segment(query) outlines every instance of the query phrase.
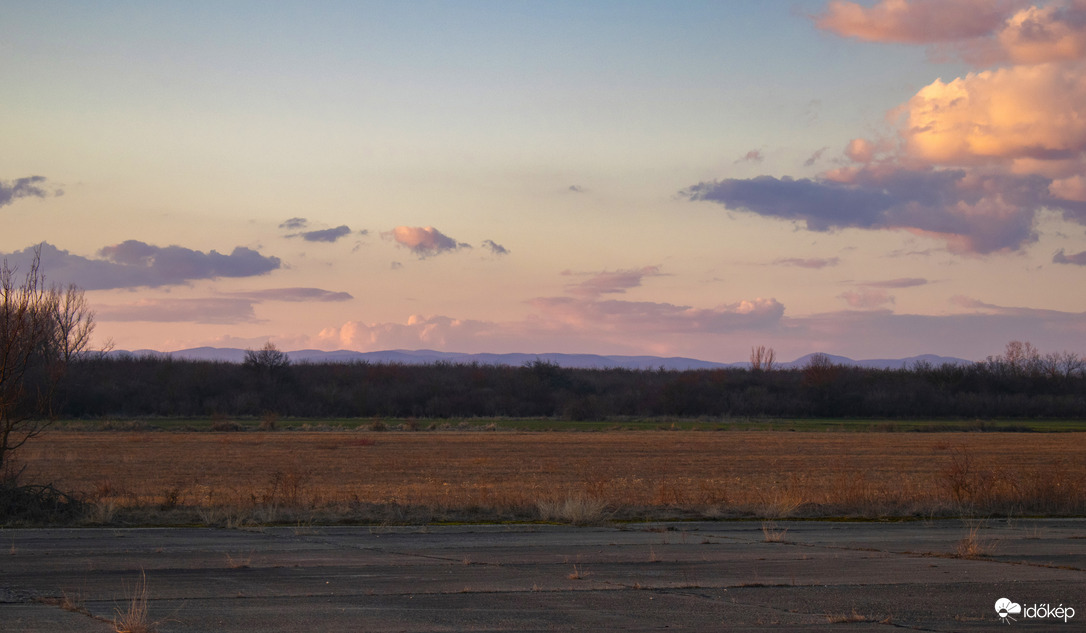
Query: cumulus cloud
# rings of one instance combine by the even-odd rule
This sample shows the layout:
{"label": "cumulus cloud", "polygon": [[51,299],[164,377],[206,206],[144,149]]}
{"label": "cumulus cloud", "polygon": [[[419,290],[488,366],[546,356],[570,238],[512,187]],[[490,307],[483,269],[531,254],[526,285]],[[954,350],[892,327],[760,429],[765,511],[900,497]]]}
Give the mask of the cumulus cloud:
{"label": "cumulus cloud", "polygon": [[[642,281],[646,277],[661,276],[660,266],[648,266],[635,270],[606,271],[593,274],[586,281],[566,286],[566,291],[575,295],[587,297],[596,297],[604,294],[625,293],[626,290],[640,286]],[[569,271],[564,271],[563,275],[574,275]]]}
{"label": "cumulus cloud", "polygon": [[275,288],[244,292],[229,293],[232,296],[257,301],[315,302],[339,302],[351,300],[353,296],[346,292],[336,292],[318,288],[302,287],[293,287],[289,288]]}
{"label": "cumulus cloud", "polygon": [[838,298],[844,300],[850,307],[864,309],[880,308],[889,304],[893,304],[895,300],[894,296],[889,295],[885,290],[872,288],[862,288],[864,289],[847,291],[838,296]]}
{"label": "cumulus cloud", "polygon": [[696,340],[699,336],[735,334],[742,337],[746,346],[752,331],[762,331],[776,327],[785,308],[773,299],[743,301],[707,309],[652,302],[598,301],[570,297],[539,298],[531,302],[534,312],[523,321],[498,322],[456,318],[440,315],[413,315],[405,322],[368,323],[363,321],[350,321],[321,331],[318,337],[322,346],[371,350],[428,348],[477,350],[494,346],[506,349],[539,349],[585,353],[614,353],[616,349],[631,353],[670,353],[673,349],[671,341]]}
{"label": "cumulus cloud", "polygon": [[[495,322],[453,318],[441,315],[413,316],[405,323],[369,323],[353,321],[321,331],[322,344],[371,349],[434,347],[461,347],[478,351],[481,346],[512,346],[524,351],[537,344],[546,344],[549,350],[571,349],[583,353],[607,347],[642,353],[647,349],[666,354],[670,340],[696,340],[699,336],[767,330],[777,327],[784,313],[784,306],[775,299],[759,298],[704,308],[657,302],[601,299],[601,295],[618,294],[640,285],[643,278],[662,275],[656,265],[640,269],[589,274],[585,281],[566,287],[571,296],[541,297],[526,302],[532,309],[528,317],[520,321]],[[566,270],[562,275],[571,276],[578,274]]]}
{"label": "cumulus cloud", "polygon": [[699,183],[682,192],[692,200],[703,200],[765,216],[800,222],[812,232],[843,229],[902,230],[944,241],[951,252],[977,254],[1016,250],[1037,240],[1036,220],[1041,209],[1059,210],[1069,220],[1086,225],[1086,119],[1079,114],[1086,109],[1086,0],[1066,0],[1041,5],[1014,0],[883,0],[871,6],[834,1],[814,20],[822,28],[845,36],[874,41],[954,45],[962,51],[996,47],[1012,65],[965,75],[948,81],[935,80],[889,114],[895,127],[893,136],[879,139],[856,138],[847,143],[841,166],[808,179],[764,176]]}
{"label": "cumulus cloud", "polygon": [[1086,104],[1086,67],[1077,63],[1068,65],[1017,66],[969,74],[946,83],[939,79],[922,89],[904,105],[904,127],[902,135],[907,156],[934,164],[975,165],[989,163],[1005,163],[1019,171],[1046,166],[1050,176],[1066,170],[1082,172],[1077,162],[1086,150],[1086,120],[1078,114]]}
{"label": "cumulus cloud", "polygon": [[792,266],[813,269],[819,269],[830,266],[835,266],[840,262],[840,258],[836,257],[830,258],[781,258],[774,260],[773,264],[777,265]]}
{"label": "cumulus cloud", "polygon": [[980,46],[981,53],[974,57],[980,62],[1004,59],[1019,64],[1031,64],[1080,59],[1086,58],[1086,3],[1081,0],[1072,0],[1068,2],[1054,2],[1044,7],[1030,6],[1023,9],[1007,20],[1003,27],[995,36],[999,53],[984,55],[985,48],[990,51],[991,47]]}
{"label": "cumulus cloud", "polygon": [[495,255],[507,255],[510,251],[503,246],[494,242],[494,241],[488,239],[483,241],[482,246],[484,248],[491,251]]}
{"label": "cumulus cloud", "polygon": [[1070,255],[1066,255],[1064,249],[1059,249],[1054,255],[1052,259],[1053,263],[1070,264],[1086,266],[1086,251]]}
{"label": "cumulus cloud", "polygon": [[239,298],[197,298],[185,299],[164,298],[160,299],[144,299],[129,304],[113,305],[95,305],[97,319],[104,322],[128,322],[133,321],[156,322],[188,322],[206,324],[232,324],[256,321],[252,301]]}
{"label": "cumulus cloud", "polygon": [[58,189],[51,191],[45,188],[47,181],[45,177],[39,176],[31,176],[9,181],[0,181],[0,207],[12,204],[15,200],[26,197],[32,197],[43,198],[52,195],[63,195],[62,191]]}
{"label": "cumulus cloud", "polygon": [[384,349],[405,349],[457,347],[461,345],[472,346],[478,342],[500,334],[501,325],[489,322],[466,319],[457,319],[439,315],[431,316],[413,315],[404,323],[367,323],[363,321],[348,321],[340,326],[323,329],[318,336],[321,341],[346,348],[375,350]]}
{"label": "cumulus cloud", "polygon": [[1024,2],[1019,0],[883,0],[870,7],[842,0],[832,0],[824,12],[813,17],[819,28],[844,36],[867,41],[924,44],[955,41],[988,35],[1000,27]]}
{"label": "cumulus cloud", "polygon": [[[41,264],[50,281],[64,284],[72,283],[89,290],[146,286],[153,287],[182,284],[193,280],[223,277],[247,277],[265,274],[280,267],[280,260],[275,257],[267,257],[254,250],[244,247],[237,247],[228,255],[213,250],[207,253],[176,246],[161,247],[134,240],[127,241],[100,249],[97,260],[73,254],[47,243],[41,244]],[[4,256],[12,263],[25,271],[34,258],[34,246]]]}
{"label": "cumulus cloud", "polygon": [[407,248],[420,258],[425,258],[431,256],[464,248],[472,248],[469,244],[457,241],[443,234],[432,226],[420,227],[398,226],[391,231],[382,235],[392,239],[399,244]]}

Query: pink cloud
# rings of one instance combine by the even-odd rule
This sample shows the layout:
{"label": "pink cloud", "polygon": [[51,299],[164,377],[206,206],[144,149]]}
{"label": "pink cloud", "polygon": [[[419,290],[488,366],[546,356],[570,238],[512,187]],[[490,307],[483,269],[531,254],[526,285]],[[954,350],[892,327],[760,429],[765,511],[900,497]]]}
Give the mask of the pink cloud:
{"label": "pink cloud", "polygon": [[824,13],[813,17],[819,28],[844,36],[867,41],[924,44],[955,41],[987,35],[996,30],[1024,2],[1012,0],[883,0],[870,7],[841,0],[832,0]]}
{"label": "pink cloud", "polygon": [[772,298],[741,301],[713,308],[697,308],[655,302],[600,301],[570,297],[552,297],[531,300],[532,313],[520,321],[496,322],[454,318],[442,315],[413,315],[404,323],[351,321],[320,331],[317,344],[323,347],[366,350],[431,348],[458,351],[562,351],[592,353],[652,353],[669,354],[681,349],[692,355],[701,338],[722,336],[761,337],[759,333],[777,328],[785,307]]}
{"label": "pink cloud", "polygon": [[1023,64],[1036,64],[1086,59],[1086,3],[1081,0],[1053,1],[1045,6],[1026,6],[1009,17],[991,36],[971,39],[936,49],[939,54],[952,53],[971,63],[980,66],[1002,63]]}
{"label": "pink cloud", "polygon": [[922,89],[903,106],[902,135],[907,156],[932,164],[959,165],[1003,164],[1015,168],[1014,160],[1025,159],[1016,171],[1040,172],[1045,163],[1054,162],[1056,168],[1065,167],[1065,161],[1081,159],[1086,147],[1086,119],[1078,115],[1086,106],[1086,69],[1079,65],[1047,65],[1019,66],[969,74],[946,83],[939,79]]}
{"label": "pink cloud", "polygon": [[1086,349],[1086,313],[1002,307],[959,296],[955,303],[962,313],[943,315],[897,314],[885,309],[857,309],[797,316],[783,316],[783,307],[773,300],[750,301],[714,309],[616,301],[589,302],[568,298],[536,302],[534,313],[521,321],[491,322],[440,316],[414,316],[402,323],[369,323],[353,321],[325,329],[314,344],[327,349],[345,348],[363,350],[440,348],[447,351],[548,352],[679,355],[721,361],[744,361],[752,345],[765,344],[774,347],[779,358],[787,360],[817,350],[859,358],[900,357],[931,353],[978,360],[1001,352],[1008,340],[1028,340],[1041,349],[1076,351]]}
{"label": "pink cloud", "polygon": [[432,226],[420,227],[399,226],[384,235],[392,239],[399,244],[406,247],[421,258],[457,250],[461,248],[472,248],[468,244],[459,242],[443,234]]}

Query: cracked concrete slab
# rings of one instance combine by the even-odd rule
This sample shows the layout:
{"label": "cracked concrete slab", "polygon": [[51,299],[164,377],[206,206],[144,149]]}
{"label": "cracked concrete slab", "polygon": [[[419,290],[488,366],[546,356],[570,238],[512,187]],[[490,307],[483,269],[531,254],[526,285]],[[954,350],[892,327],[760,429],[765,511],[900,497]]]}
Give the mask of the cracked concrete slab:
{"label": "cracked concrete slab", "polygon": [[[146,577],[150,618],[162,633],[208,631],[353,631],[756,630],[883,630],[901,626],[934,631],[988,630],[999,621],[992,605],[1004,596],[1024,605],[1046,603],[1086,610],[1086,519],[1039,519],[974,523],[957,521],[895,522],[778,521],[771,525],[748,521],[629,524],[584,528],[548,525],[482,525],[379,527],[277,527],[249,530],[184,528],[128,529],[12,529],[0,531],[0,631],[111,631],[109,621],[126,608],[142,572]],[[1018,625],[1079,629],[1084,613],[1069,621],[1019,619]],[[956,557],[957,543],[971,535],[983,545],[974,559]]]}

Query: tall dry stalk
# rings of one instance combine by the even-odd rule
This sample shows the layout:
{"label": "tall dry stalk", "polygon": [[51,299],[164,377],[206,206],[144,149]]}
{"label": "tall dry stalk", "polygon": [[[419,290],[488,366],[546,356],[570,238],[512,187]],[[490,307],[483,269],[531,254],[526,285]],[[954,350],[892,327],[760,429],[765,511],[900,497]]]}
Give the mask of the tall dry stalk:
{"label": "tall dry stalk", "polygon": [[141,570],[140,578],[135,585],[127,610],[116,609],[116,617],[113,622],[116,633],[156,633],[158,624],[149,620],[149,604],[148,589],[145,572]]}

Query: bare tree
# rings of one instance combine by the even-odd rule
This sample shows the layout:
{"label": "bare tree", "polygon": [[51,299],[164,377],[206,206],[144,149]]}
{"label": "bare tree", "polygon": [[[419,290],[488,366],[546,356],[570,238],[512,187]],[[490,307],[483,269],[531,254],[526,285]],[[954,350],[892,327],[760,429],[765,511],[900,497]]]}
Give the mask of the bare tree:
{"label": "bare tree", "polygon": [[68,363],[86,349],[94,327],[93,314],[87,307],[82,290],[70,285],[66,290],[47,287],[41,270],[39,248],[29,269],[20,281],[16,269],[5,260],[0,268],[0,477],[10,464],[11,453],[42,431],[51,420],[53,395]]}
{"label": "bare tree", "polygon": [[997,356],[989,356],[985,362],[988,368],[1000,374],[1023,375],[1039,374],[1043,368],[1043,360],[1038,350],[1029,342],[1015,341],[1007,343],[1004,354]]}
{"label": "bare tree", "polygon": [[750,358],[752,370],[757,371],[772,371],[775,363],[775,351],[771,348],[767,349],[763,344],[756,348],[752,347],[751,356]]}
{"label": "bare tree", "polygon": [[91,335],[95,329],[94,313],[89,307],[82,289],[71,283],[62,291],[57,291],[53,308],[53,317],[55,328],[55,345],[58,353],[65,364],[72,362],[89,347]]}
{"label": "bare tree", "polygon": [[261,350],[247,350],[245,354],[244,366],[264,372],[275,372],[290,365],[290,360],[286,353],[282,352],[270,341],[267,341]]}

